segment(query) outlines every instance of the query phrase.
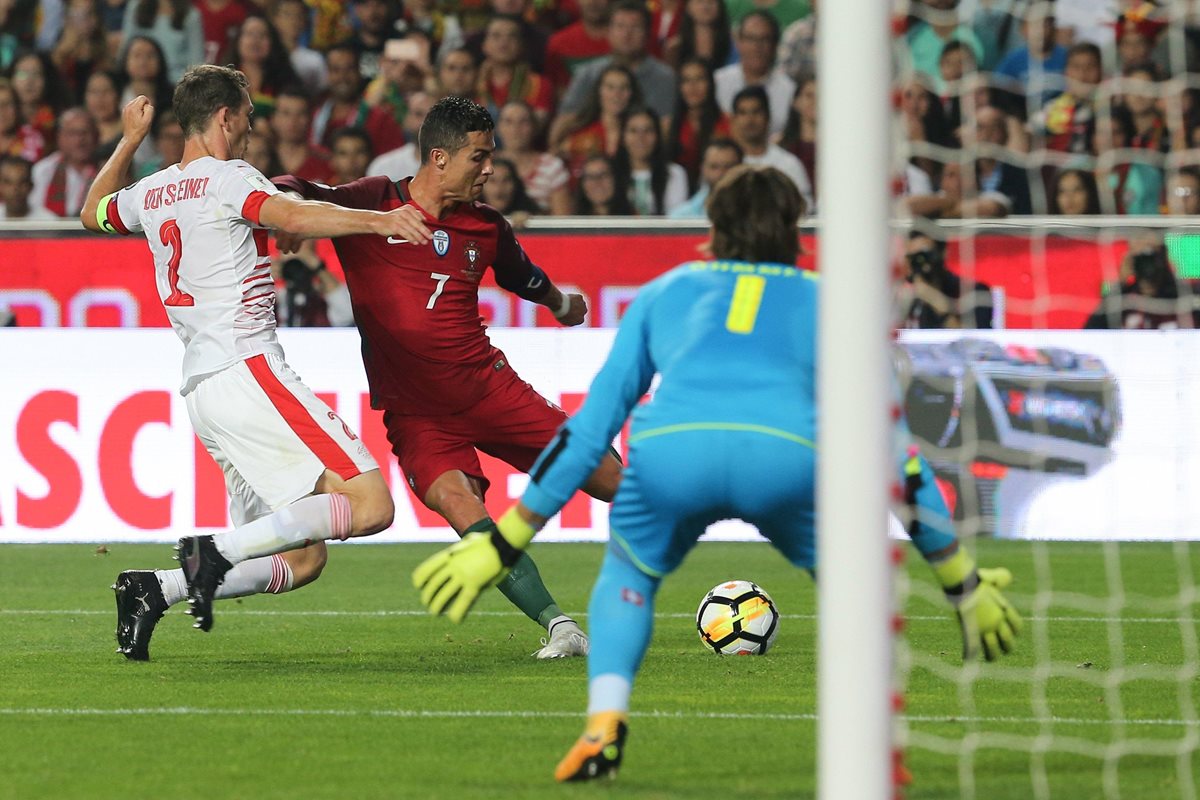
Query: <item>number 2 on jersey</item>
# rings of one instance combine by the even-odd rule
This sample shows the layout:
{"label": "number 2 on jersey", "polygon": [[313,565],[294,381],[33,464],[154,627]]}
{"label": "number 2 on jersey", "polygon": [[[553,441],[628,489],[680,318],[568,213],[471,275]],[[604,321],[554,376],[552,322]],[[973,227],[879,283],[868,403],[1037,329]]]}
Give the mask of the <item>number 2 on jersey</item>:
{"label": "number 2 on jersey", "polygon": [[433,309],[437,299],[442,293],[447,282],[451,276],[447,274],[437,273],[431,273],[430,277],[437,282],[436,286],[427,303],[426,310]]}
{"label": "number 2 on jersey", "polygon": [[178,288],[179,277],[178,272],[182,247],[180,230],[175,219],[167,219],[160,228],[159,233],[161,243],[170,248],[170,256],[168,262],[168,279],[171,291],[170,295],[163,301],[165,306],[184,307],[190,307],[195,305],[194,297]]}
{"label": "number 2 on jersey", "polygon": [[754,329],[766,282],[764,277],[756,275],[741,275],[736,280],[725,325],[731,333],[750,334]]}

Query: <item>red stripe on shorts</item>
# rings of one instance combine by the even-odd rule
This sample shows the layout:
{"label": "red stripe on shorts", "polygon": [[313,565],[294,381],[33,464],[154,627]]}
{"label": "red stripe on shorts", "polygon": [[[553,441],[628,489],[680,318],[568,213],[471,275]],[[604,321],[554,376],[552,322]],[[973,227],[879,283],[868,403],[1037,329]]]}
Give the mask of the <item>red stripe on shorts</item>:
{"label": "red stripe on shorts", "polygon": [[348,480],[361,472],[355,463],[315,420],[301,402],[285,387],[269,366],[264,355],[257,355],[246,360],[247,367],[276,409],[301,440],[321,461],[324,466],[337,474],[344,480]]}

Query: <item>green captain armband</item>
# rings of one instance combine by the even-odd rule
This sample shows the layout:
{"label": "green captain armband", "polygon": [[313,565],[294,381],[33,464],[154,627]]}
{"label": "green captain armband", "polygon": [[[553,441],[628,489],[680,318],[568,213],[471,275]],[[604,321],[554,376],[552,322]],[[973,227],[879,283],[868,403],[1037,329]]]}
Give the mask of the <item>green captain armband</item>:
{"label": "green captain armband", "polygon": [[122,232],[108,219],[108,212],[109,206],[115,202],[116,192],[108,194],[100,200],[97,206],[96,215],[97,224],[102,232],[112,234]]}

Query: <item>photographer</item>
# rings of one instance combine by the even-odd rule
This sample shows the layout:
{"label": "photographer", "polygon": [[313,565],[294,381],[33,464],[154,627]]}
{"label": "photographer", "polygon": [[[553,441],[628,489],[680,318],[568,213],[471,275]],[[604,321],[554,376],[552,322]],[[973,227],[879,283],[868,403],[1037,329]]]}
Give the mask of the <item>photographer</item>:
{"label": "photographer", "polygon": [[907,328],[930,329],[955,328],[991,328],[993,324],[993,305],[990,287],[982,283],[968,283],[947,269],[944,256],[944,244],[919,231],[912,231],[909,236],[906,254],[907,273],[905,294],[911,297],[902,325]]}
{"label": "photographer", "polygon": [[353,325],[354,321],[348,289],[342,281],[328,270],[317,254],[312,240],[306,240],[295,254],[277,256],[272,265],[272,274],[278,282],[281,278],[285,286],[277,291],[276,310],[280,325],[292,327],[340,327]]}
{"label": "photographer", "polygon": [[1191,286],[1177,279],[1160,236],[1150,234],[1132,240],[1121,265],[1122,284],[1120,290],[1108,293],[1084,325],[1084,329],[1171,329],[1200,327],[1200,312]]}

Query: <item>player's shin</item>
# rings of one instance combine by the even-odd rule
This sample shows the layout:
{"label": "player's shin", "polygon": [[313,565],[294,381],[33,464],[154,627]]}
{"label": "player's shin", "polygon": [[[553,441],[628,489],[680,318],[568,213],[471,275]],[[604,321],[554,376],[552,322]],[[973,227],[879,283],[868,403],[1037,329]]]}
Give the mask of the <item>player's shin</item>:
{"label": "player's shin", "polygon": [[231,564],[300,548],[313,542],[347,538],[351,531],[351,512],[349,499],[343,494],[331,493],[306,497],[243,526],[214,537],[216,548]]}
{"label": "player's shin", "polygon": [[652,637],[655,597],[660,581],[640,571],[626,560],[610,550],[606,555],[589,603],[589,626],[592,637],[592,648],[589,657],[589,714],[607,711],[627,712],[629,704],[629,691]]}
{"label": "player's shin", "polygon": [[[519,560],[514,564],[510,573],[498,583],[497,587],[512,604],[544,628],[548,628],[551,621],[562,615],[562,611],[556,603],[546,587],[534,562],[527,554],[522,554]],[[486,532],[494,529],[495,523],[489,518],[485,518],[468,527],[463,533],[464,536],[474,532]]]}

